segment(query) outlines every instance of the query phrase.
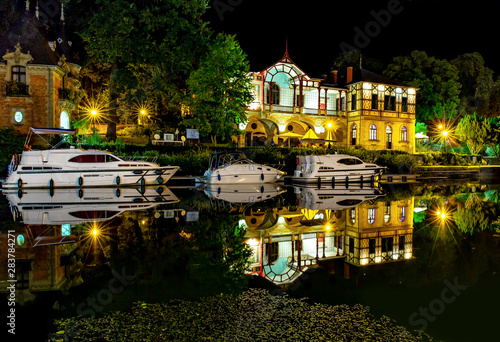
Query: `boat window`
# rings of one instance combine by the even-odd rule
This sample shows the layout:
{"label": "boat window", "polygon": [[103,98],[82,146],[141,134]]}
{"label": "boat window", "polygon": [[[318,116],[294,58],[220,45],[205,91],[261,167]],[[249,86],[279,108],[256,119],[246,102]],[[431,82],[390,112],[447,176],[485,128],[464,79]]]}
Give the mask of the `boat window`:
{"label": "boat window", "polygon": [[364,201],[361,200],[351,199],[347,200],[344,200],[337,202],[337,205],[344,206],[352,206],[360,204],[360,203]]}
{"label": "boat window", "polygon": [[70,212],[69,215],[79,218],[84,219],[91,219],[106,218],[110,218],[120,213],[118,212],[120,211],[102,210],[95,210],[93,211],[82,211]]}
{"label": "boat window", "polygon": [[340,164],[349,165],[353,165],[362,164],[363,162],[361,160],[353,158],[345,158],[338,160],[339,165]]}
{"label": "boat window", "polygon": [[105,155],[106,159],[106,162],[113,162],[122,161],[116,157],[112,155]]}
{"label": "boat window", "polygon": [[90,154],[85,154],[87,155],[82,155],[76,156],[70,159],[69,162],[84,163],[101,163],[105,162],[106,156],[107,155],[101,154],[94,154],[96,155]]}

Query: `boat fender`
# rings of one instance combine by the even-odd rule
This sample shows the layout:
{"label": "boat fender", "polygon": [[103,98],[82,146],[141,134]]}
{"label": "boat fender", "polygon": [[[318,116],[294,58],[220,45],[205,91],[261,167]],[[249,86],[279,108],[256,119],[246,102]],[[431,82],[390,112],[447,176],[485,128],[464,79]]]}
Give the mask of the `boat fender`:
{"label": "boat fender", "polygon": [[346,176],[345,181],[347,184],[349,181],[349,176]]}
{"label": "boat fender", "polygon": [[318,177],[317,179],[317,183],[320,184],[321,184],[321,177]]}
{"label": "boat fender", "polygon": [[78,185],[81,186],[83,185],[83,178],[80,176],[78,179]]}
{"label": "boat fender", "polygon": [[145,185],[145,179],[143,178],[141,178],[140,183],[141,187],[144,187]]}
{"label": "boat fender", "polygon": [[155,174],[158,175],[162,175],[163,173],[163,171],[161,170],[155,170]]}
{"label": "boat fender", "polygon": [[83,189],[79,189],[78,192],[78,197],[81,199],[83,197],[84,193]]}
{"label": "boat fender", "polygon": [[121,191],[118,187],[115,191],[115,195],[118,199],[119,198],[121,194]]}
{"label": "boat fender", "polygon": [[360,181],[362,184],[364,179],[362,178],[364,178],[362,174],[360,177]]}
{"label": "boat fender", "polygon": [[50,197],[53,197],[54,195],[54,188],[52,187],[49,188],[49,193]]}
{"label": "boat fender", "polygon": [[160,175],[156,180],[158,183],[159,184],[163,184],[164,180]]}
{"label": "boat fender", "polygon": [[164,190],[163,187],[158,187],[156,190],[156,191],[160,196],[162,194]]}
{"label": "boat fender", "polygon": [[20,188],[17,193],[19,199],[21,199],[23,196],[23,192]]}
{"label": "boat fender", "polygon": [[[332,179],[332,183],[336,183],[335,182],[335,176],[333,176]],[[333,184],[332,188],[334,188],[334,184]]]}
{"label": "boat fender", "polygon": [[49,188],[53,189],[54,187],[54,182],[52,178],[49,182]]}
{"label": "boat fender", "polygon": [[221,181],[221,177],[219,173],[217,175],[217,180],[220,181]]}
{"label": "boat fender", "polygon": [[264,192],[264,188],[265,187],[261,186],[260,191],[262,194]]}
{"label": "boat fender", "polygon": [[120,185],[121,180],[119,176],[116,176],[115,181],[116,185]]}
{"label": "boat fender", "polygon": [[21,178],[19,178],[17,182],[18,188],[22,188],[23,184],[23,182]]}
{"label": "boat fender", "polygon": [[262,172],[260,177],[261,179],[261,181],[264,181],[264,175]]}

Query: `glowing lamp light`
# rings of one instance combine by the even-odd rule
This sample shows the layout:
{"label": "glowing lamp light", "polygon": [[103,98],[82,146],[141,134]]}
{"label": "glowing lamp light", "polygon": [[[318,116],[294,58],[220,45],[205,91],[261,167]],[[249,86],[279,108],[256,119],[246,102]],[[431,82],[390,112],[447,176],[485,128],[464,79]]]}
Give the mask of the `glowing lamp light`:
{"label": "glowing lamp light", "polygon": [[438,127],[440,129],[444,128],[442,127],[444,126],[440,124]]}
{"label": "glowing lamp light", "polygon": [[328,128],[331,128],[332,127],[332,123],[330,121],[327,125]]}
{"label": "glowing lamp light", "polygon": [[247,125],[244,123],[239,123],[238,126],[240,130],[244,130],[245,129]]}
{"label": "glowing lamp light", "polygon": [[93,229],[92,234],[95,236],[97,236],[99,232],[98,231],[97,229]]}
{"label": "glowing lamp light", "polygon": [[327,231],[331,230],[331,226],[330,225],[326,225],[326,229]]}
{"label": "glowing lamp light", "polygon": [[447,131],[443,131],[442,135],[443,133],[443,136],[447,136],[448,134],[448,132]]}
{"label": "glowing lamp light", "polygon": [[446,216],[445,213],[441,213],[440,217],[443,219],[445,219]]}
{"label": "glowing lamp light", "polygon": [[286,125],[279,125],[278,127],[280,132],[281,132],[285,131]]}
{"label": "glowing lamp light", "polygon": [[91,113],[93,116],[97,115],[97,111],[96,110],[92,110]]}

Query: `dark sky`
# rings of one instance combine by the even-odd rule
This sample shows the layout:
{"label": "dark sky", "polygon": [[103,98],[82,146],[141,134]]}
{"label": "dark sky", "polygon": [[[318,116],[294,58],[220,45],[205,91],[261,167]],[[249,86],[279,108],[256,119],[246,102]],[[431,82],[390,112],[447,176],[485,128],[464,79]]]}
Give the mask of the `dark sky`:
{"label": "dark sky", "polygon": [[[412,50],[424,50],[430,55],[440,58],[452,59],[461,54],[477,51],[484,57],[486,65],[496,73],[500,72],[500,1],[496,0],[457,1],[441,0],[303,0],[299,1],[283,0],[212,0],[210,9],[206,17],[213,29],[236,35],[250,62],[252,71],[260,71],[276,61],[283,55],[287,38],[291,58],[307,73],[313,77],[318,77],[329,72],[333,59],[342,52],[340,47],[342,43],[355,47],[362,45],[360,50],[365,56],[378,59],[388,64],[394,56],[409,54]],[[355,32],[356,27],[365,35],[369,29],[368,42],[359,39],[356,46],[355,36],[362,36]],[[382,14],[381,18],[387,18],[383,26],[376,23],[373,12]],[[393,13],[388,17],[384,15],[391,4]]]}

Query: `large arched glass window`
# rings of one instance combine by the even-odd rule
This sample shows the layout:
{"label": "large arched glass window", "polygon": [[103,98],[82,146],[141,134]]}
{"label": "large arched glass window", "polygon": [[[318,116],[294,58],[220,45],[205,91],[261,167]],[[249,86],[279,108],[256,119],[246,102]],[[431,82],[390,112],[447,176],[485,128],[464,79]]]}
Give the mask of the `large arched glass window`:
{"label": "large arched glass window", "polygon": [[368,222],[369,224],[373,224],[375,221],[375,213],[376,209],[374,208],[369,208],[368,211]]}
{"label": "large arched glass window", "polygon": [[403,141],[407,141],[407,129],[404,125],[401,129],[401,136],[400,140]]}
{"label": "large arched glass window", "polygon": [[377,140],[377,128],[375,124],[372,124],[370,127],[370,140]]}
{"label": "large arched glass window", "polygon": [[269,83],[266,87],[266,103],[268,104],[272,104],[279,105],[280,103],[280,89],[277,83],[272,83],[272,87],[269,86]]}
{"label": "large arched glass window", "polygon": [[62,111],[60,115],[60,128],[63,129],[69,129],[70,127],[70,122],[68,113],[66,111]]}

